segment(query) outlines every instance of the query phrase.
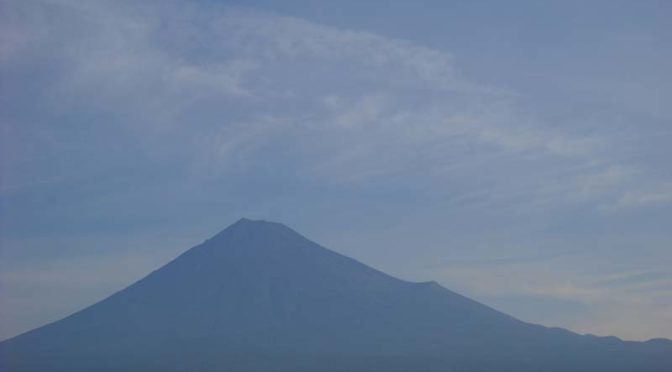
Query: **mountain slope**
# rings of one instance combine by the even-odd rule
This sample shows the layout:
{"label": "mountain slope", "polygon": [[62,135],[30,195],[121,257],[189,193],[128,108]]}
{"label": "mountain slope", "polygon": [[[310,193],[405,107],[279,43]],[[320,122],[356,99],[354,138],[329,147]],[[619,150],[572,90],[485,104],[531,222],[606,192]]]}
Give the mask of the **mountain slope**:
{"label": "mountain slope", "polygon": [[435,283],[411,283],[394,278],[351,259],[321,247],[281,224],[243,219],[129,287],[92,306],[59,321],[0,343],[0,370],[7,371],[146,371],[150,370],[175,371],[272,371],[328,371],[391,370],[510,371],[672,371],[672,347],[664,341],[640,343],[578,335],[565,330],[547,328],[522,322],[446,289]]}

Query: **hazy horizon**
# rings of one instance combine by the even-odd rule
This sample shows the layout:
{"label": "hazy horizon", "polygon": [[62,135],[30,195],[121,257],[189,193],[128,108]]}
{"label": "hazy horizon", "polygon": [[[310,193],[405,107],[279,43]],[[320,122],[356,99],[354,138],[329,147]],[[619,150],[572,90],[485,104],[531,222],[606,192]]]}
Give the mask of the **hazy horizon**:
{"label": "hazy horizon", "polygon": [[434,282],[525,321],[587,333],[637,340],[672,336],[672,185],[671,148],[672,49],[670,43],[672,4],[665,1],[512,1],[329,2],[325,1],[150,1],[0,0],[0,341],[57,320],[122,289],[242,217],[281,222],[330,249],[405,280]]}

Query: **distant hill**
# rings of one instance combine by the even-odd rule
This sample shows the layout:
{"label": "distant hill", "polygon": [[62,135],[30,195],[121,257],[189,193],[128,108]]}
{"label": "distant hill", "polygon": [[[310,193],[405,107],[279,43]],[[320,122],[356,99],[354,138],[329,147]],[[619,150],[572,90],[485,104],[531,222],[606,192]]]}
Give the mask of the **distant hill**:
{"label": "distant hill", "polygon": [[69,317],[0,343],[0,371],[54,371],[358,371],[581,372],[672,372],[672,341],[659,339],[645,342],[628,342],[612,337],[583,336],[565,330],[526,323],[448,290],[433,282],[413,283],[400,280],[322,247],[281,224],[243,219],[129,287]]}

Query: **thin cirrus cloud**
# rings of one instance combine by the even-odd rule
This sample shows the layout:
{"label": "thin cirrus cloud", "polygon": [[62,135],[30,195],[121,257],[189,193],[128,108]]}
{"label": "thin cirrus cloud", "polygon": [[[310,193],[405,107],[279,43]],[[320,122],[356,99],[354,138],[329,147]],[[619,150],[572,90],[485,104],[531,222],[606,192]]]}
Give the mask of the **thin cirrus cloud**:
{"label": "thin cirrus cloud", "polygon": [[[35,237],[47,240],[87,234],[132,247],[130,231],[162,231],[177,226],[199,239],[224,216],[232,220],[241,215],[260,216],[304,226],[334,248],[361,247],[352,251],[406,277],[427,280],[427,275],[485,300],[499,301],[503,296],[565,300],[591,306],[592,311],[611,309],[612,299],[628,291],[623,285],[602,285],[601,278],[644,270],[663,270],[658,262],[670,240],[658,222],[668,214],[672,202],[669,173],[659,154],[667,154],[663,140],[670,133],[664,124],[630,112],[594,113],[579,105],[550,113],[536,107],[533,93],[481,81],[478,74],[463,72],[460,54],[379,33],[335,26],[258,9],[216,5],[209,2],[78,2],[65,0],[13,2],[1,16],[0,72],[3,76],[1,121],[3,156],[0,189],[3,255],[10,258],[28,252],[37,260],[86,252],[98,266],[113,262],[89,243],[63,245],[62,252],[33,246]],[[622,299],[616,320],[637,312],[670,307],[664,291],[654,285],[646,293]],[[432,258],[401,269],[407,257],[443,257],[443,241],[453,243],[451,257],[464,266],[426,269]],[[577,310],[575,317],[561,319],[562,325],[582,330],[609,333],[610,321],[591,329],[591,315]],[[18,289],[36,268],[24,263],[2,267]],[[650,335],[653,325],[643,331],[627,321],[618,335],[640,338]],[[327,232],[348,223],[388,236],[371,240],[361,230]],[[57,283],[58,269],[49,269],[50,279],[40,275],[25,283],[39,293],[39,281]],[[528,315],[540,309],[532,305],[523,309],[502,300],[503,310]],[[605,91],[589,82],[579,84],[584,91]],[[155,254],[155,266],[166,260],[166,253]],[[12,315],[30,303],[16,301]],[[646,245],[634,261],[632,248]],[[500,278],[513,270],[520,272],[507,281]],[[118,266],[127,258],[128,250],[121,250]],[[568,274],[574,277],[570,284],[559,285]],[[539,317],[538,322],[554,323],[556,319]],[[151,269],[151,259],[143,259],[143,268]],[[652,317],[651,324],[668,318]],[[83,267],[82,278],[92,274]]]}
{"label": "thin cirrus cloud", "polygon": [[[509,161],[534,162],[533,156],[558,164],[564,177],[589,177],[608,169],[602,136],[571,135],[550,127],[517,106],[510,93],[474,83],[459,74],[449,54],[364,32],[335,29],[297,19],[226,8],[216,15],[202,14],[192,7],[188,12],[195,20],[182,20],[186,36],[173,38],[161,15],[142,13],[129,16],[114,9],[89,7],[52,16],[58,32],[73,33],[68,17],[94,33],[76,37],[68,47],[54,43],[53,31],[33,43],[47,49],[41,52],[62,60],[63,72],[47,95],[52,105],[76,110],[83,102],[97,113],[113,116],[93,126],[128,126],[123,134],[145,145],[143,137],[165,139],[171,144],[183,139],[182,149],[190,154],[171,154],[173,146],[163,146],[167,154],[193,163],[212,162],[211,172],[226,172],[226,164],[234,158],[252,162],[262,154],[258,149],[269,144],[299,145],[294,157],[309,155],[314,159],[313,165],[291,159],[289,164],[316,170],[319,177],[361,179],[397,172],[423,161],[433,170],[454,162],[475,161],[487,155],[509,157]],[[665,202],[666,198],[646,194],[646,187],[620,195],[620,205],[654,200]],[[467,145],[475,149],[467,160],[454,148]],[[307,144],[312,135],[321,137],[319,146]],[[295,140],[307,137],[306,143]]]}

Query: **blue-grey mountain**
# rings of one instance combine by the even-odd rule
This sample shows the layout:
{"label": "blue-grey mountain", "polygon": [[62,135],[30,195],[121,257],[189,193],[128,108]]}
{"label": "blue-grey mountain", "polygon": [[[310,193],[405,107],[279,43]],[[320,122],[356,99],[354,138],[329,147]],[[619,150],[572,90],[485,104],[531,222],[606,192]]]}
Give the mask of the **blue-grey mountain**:
{"label": "blue-grey mountain", "polygon": [[281,224],[242,219],[131,286],[69,317],[0,343],[0,371],[361,371],[513,371],[672,372],[672,341],[662,339],[645,342],[627,342],[616,338],[579,335],[566,330],[526,323],[448,290],[434,282],[414,283],[400,280],[322,247]]}

